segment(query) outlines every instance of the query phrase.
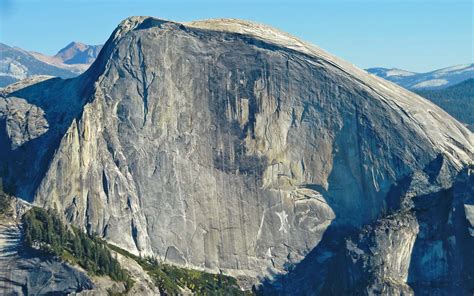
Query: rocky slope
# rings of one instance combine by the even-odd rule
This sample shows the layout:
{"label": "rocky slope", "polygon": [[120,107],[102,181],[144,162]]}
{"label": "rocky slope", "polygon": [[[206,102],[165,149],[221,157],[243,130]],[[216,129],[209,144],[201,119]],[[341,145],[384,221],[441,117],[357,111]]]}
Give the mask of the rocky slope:
{"label": "rocky slope", "polygon": [[31,206],[20,200],[13,199],[10,205],[11,209],[5,211],[0,217],[0,295],[60,295],[92,289],[94,286],[90,279],[82,272],[75,268],[50,256],[45,255],[25,247],[22,241],[21,221],[21,215]]}
{"label": "rocky slope", "polygon": [[473,203],[468,192],[473,180],[459,181],[474,157],[473,134],[441,109],[417,95],[365,72],[313,46],[266,26],[235,20],[210,20],[183,24],[146,17],[133,17],[123,21],[114,32],[89,70],[79,77],[67,80],[51,79],[24,87],[16,86],[3,91],[0,106],[0,139],[0,170],[12,192],[41,206],[56,208],[72,223],[136,254],[157,256],[176,264],[239,276],[251,283],[263,282],[262,291],[324,294],[352,291],[369,294],[382,290],[386,294],[410,294],[414,291],[467,294],[472,287],[472,270],[458,263],[468,259],[464,251],[473,247],[473,237],[469,236],[466,213]]}
{"label": "rocky slope", "polygon": [[[69,262],[40,250],[28,247],[25,241],[25,231],[22,216],[31,209],[31,205],[21,200],[14,198],[6,198],[2,190],[0,181],[0,198],[1,202],[0,217],[0,295],[70,295],[84,295],[107,296],[113,292],[120,293],[126,290],[123,282],[113,281],[109,276],[92,276],[77,264],[73,265]],[[128,295],[161,295],[159,291],[148,274],[135,261],[113,251],[113,257],[118,259],[121,267],[128,271],[130,277],[134,284],[128,291]]]}

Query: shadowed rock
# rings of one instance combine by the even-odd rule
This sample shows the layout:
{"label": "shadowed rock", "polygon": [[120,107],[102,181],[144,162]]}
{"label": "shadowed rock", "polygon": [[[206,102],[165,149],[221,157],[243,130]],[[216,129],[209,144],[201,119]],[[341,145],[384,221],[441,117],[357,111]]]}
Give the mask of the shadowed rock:
{"label": "shadowed rock", "polygon": [[[35,138],[23,136],[17,141],[6,135],[17,146],[5,145],[4,160],[29,158],[34,165],[7,169],[11,187],[23,198],[33,197],[37,205],[56,208],[72,223],[134,253],[158,256],[174,263],[248,278],[252,283],[267,277],[275,291],[291,290],[302,294],[332,291],[330,271],[344,265],[352,278],[381,277],[376,282],[356,281],[390,288],[394,294],[410,291],[408,269],[412,252],[420,228],[417,215],[389,216],[359,241],[346,242],[345,237],[357,232],[390,213],[401,211],[413,213],[416,198],[452,188],[456,175],[473,160],[473,134],[442,110],[419,96],[356,68],[307,43],[263,25],[234,20],[211,20],[184,24],[144,17],[133,17],[123,21],[114,32],[89,70],[78,78],[67,80],[50,80],[4,94],[4,100],[19,98],[43,110],[49,129]],[[348,245],[348,255],[373,244],[386,246],[385,234],[390,237],[389,253],[403,253],[393,262],[384,255],[370,254],[365,259],[377,266],[388,261],[388,267],[369,272],[346,264],[342,245]],[[296,285],[297,281],[278,282],[278,275],[289,271],[293,266],[315,277],[304,277],[306,285]],[[396,278],[397,285],[384,281],[385,277]],[[343,288],[356,289],[353,281]]]}

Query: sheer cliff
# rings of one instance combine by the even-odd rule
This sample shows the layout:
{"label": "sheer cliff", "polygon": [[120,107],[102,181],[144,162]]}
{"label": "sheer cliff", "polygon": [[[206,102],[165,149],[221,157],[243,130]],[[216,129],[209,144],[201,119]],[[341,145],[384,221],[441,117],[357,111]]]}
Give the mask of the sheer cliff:
{"label": "sheer cliff", "polygon": [[156,256],[173,263],[247,278],[251,282],[263,282],[262,291],[325,294],[356,290],[368,294],[380,290],[393,294],[410,294],[422,288],[428,291],[468,293],[473,273],[462,264],[474,242],[469,230],[472,180],[465,176],[474,156],[473,134],[434,104],[394,84],[368,74],[312,45],[263,25],[227,19],[180,23],[145,17],[133,17],[124,20],[114,32],[89,70],[80,76],[69,80],[51,79],[32,84],[14,85],[3,91],[0,101],[1,174],[13,193],[40,206],[55,208],[70,222],[136,254]]}

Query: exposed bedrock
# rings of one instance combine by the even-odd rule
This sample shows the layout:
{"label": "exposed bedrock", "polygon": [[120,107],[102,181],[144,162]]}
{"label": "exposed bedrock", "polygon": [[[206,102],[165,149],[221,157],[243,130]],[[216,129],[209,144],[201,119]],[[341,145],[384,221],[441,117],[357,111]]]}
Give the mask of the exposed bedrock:
{"label": "exposed bedrock", "polygon": [[[305,267],[314,278],[304,277],[301,293],[331,291],[329,271],[342,263],[350,277],[345,287],[354,288],[356,282],[364,283],[363,290],[383,288],[408,294],[427,283],[434,283],[447,272],[461,281],[464,276],[450,271],[460,259],[439,264],[437,258],[448,258],[450,236],[455,230],[445,218],[452,205],[472,214],[470,204],[442,194],[458,190],[455,179],[473,159],[473,134],[437,106],[412,93],[363,71],[291,36],[261,25],[233,20],[213,20],[183,24],[142,17],[132,17],[122,22],[112,35],[92,67],[83,75],[69,80],[51,79],[21,88],[3,92],[0,107],[15,99],[36,112],[27,116],[13,115],[0,109],[0,120],[6,121],[6,132],[1,131],[3,171],[9,186],[17,195],[34,200],[37,205],[56,208],[72,223],[134,253],[155,256],[178,264],[257,279],[267,278],[276,287],[281,286],[276,275]],[[429,247],[432,256],[424,260],[417,245]],[[424,264],[436,264],[432,279],[426,272]],[[430,212],[424,216],[418,210],[425,199]],[[431,236],[439,226],[446,230],[438,239]],[[367,253],[371,248],[380,248],[383,252]],[[365,263],[375,266],[373,270],[365,270]],[[359,239],[345,239],[360,232]],[[455,258],[466,258],[460,250]],[[365,281],[371,275],[378,280]]]}

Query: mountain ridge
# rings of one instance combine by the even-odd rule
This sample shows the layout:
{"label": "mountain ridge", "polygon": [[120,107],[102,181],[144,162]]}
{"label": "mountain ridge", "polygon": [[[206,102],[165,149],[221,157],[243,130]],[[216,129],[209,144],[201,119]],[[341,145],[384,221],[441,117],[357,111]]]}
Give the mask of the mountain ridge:
{"label": "mountain ridge", "polygon": [[443,89],[427,90],[418,90],[417,93],[422,96],[427,98],[441,107],[460,121],[464,123],[469,127],[471,131],[474,130],[474,119],[472,111],[474,108],[474,78],[472,78]]}
{"label": "mountain ridge", "polygon": [[18,48],[14,48],[1,43],[0,44],[0,87],[2,87],[12,83],[34,75],[41,75],[48,74],[52,76],[60,76],[66,78],[70,78],[77,75],[70,71],[44,62],[38,59],[32,54],[24,50]]}
{"label": "mountain ridge", "polygon": [[92,46],[77,42],[73,42],[61,50],[54,56],[50,56],[40,53],[32,51],[27,51],[17,47],[11,47],[5,44],[0,43],[0,87],[4,87],[12,83],[37,75],[42,75],[55,76],[63,78],[72,78],[84,72],[96,58],[102,46]]}
{"label": "mountain ridge", "polygon": [[367,72],[378,76],[398,84],[408,89],[416,90],[419,89],[439,89],[448,87],[474,77],[474,64],[462,64],[422,73],[412,72],[396,68],[387,68],[379,67],[366,69]]}
{"label": "mountain ridge", "polygon": [[[251,283],[259,283],[262,278],[275,279],[272,288],[293,290],[301,294],[349,290],[368,294],[382,287],[409,294],[420,291],[425,281],[433,282],[432,292],[449,290],[455,284],[460,294],[470,288],[467,279],[473,271],[461,264],[463,256],[451,258],[447,246],[458,251],[459,246],[450,244],[452,235],[463,246],[471,246],[472,241],[444,224],[452,208],[472,202],[454,188],[458,176],[473,161],[474,141],[472,133],[441,109],[423,98],[394,84],[373,76],[313,46],[266,26],[236,20],[215,20],[187,23],[172,22],[148,17],[132,17],[123,21],[112,34],[93,65],[79,77],[67,80],[51,79],[1,94],[0,115],[8,120],[2,133],[2,176],[17,196],[33,199],[36,205],[56,209],[71,223],[135,254],[152,255],[173,263],[248,278]],[[293,274],[291,265],[304,266],[309,261],[303,285],[278,286],[278,274]],[[424,247],[431,256],[446,256],[447,267],[434,274],[418,252]],[[387,244],[398,257],[394,262],[389,251],[370,254],[366,245],[382,251]],[[428,217],[416,214],[428,204],[439,211]],[[362,236],[351,244],[345,242],[348,228]],[[341,270],[341,285],[329,275],[331,270]],[[438,224],[444,227],[434,242],[430,240]],[[363,227],[381,221],[371,231],[363,232]],[[446,207],[422,201],[444,200]],[[33,108],[26,127],[23,113]],[[456,220],[459,231],[467,230],[465,225]],[[456,210],[456,217],[463,221],[462,210]]]}
{"label": "mountain ridge", "polygon": [[103,45],[87,45],[83,43],[73,41],[65,47],[58,51],[58,52],[54,57],[60,59],[62,63],[67,64],[86,64],[88,65],[92,63],[98,55]]}

